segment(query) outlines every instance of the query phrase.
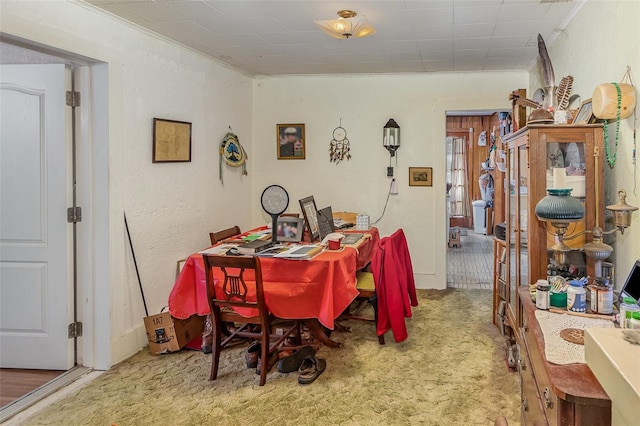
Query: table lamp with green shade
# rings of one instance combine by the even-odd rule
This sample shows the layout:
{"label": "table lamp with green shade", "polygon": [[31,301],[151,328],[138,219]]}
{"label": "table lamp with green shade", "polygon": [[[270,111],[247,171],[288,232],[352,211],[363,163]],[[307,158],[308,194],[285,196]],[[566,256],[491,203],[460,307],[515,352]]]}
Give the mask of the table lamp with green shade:
{"label": "table lamp with green shade", "polygon": [[537,203],[535,210],[539,220],[551,223],[556,229],[556,244],[550,248],[554,251],[555,260],[560,264],[565,264],[567,255],[572,249],[564,243],[564,239],[572,239],[587,233],[593,234],[593,241],[584,245],[583,249],[586,255],[594,260],[596,277],[602,277],[602,262],[608,258],[614,250],[611,246],[603,242],[604,236],[619,231],[622,235],[625,229],[631,225],[631,214],[639,208],[626,203],[626,193],[623,189],[618,191],[618,203],[606,206],[606,210],[613,212],[614,229],[606,231],[597,226],[591,230],[583,231],[569,236],[565,234],[570,223],[580,221],[584,216],[584,207],[579,200],[571,196],[571,189],[547,189],[548,194]]}

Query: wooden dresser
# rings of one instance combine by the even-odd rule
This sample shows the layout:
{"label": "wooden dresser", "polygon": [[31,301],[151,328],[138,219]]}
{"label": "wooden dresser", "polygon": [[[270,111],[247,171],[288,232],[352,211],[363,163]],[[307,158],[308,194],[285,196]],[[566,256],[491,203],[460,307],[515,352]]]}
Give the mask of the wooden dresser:
{"label": "wooden dresser", "polygon": [[543,333],[535,317],[535,305],[531,300],[527,287],[519,290],[520,313],[523,324],[517,332],[518,356],[518,371],[521,387],[522,409],[522,425],[579,425],[598,426],[611,424],[611,401],[590,369],[586,364],[555,365],[547,362],[544,352],[544,340]]}

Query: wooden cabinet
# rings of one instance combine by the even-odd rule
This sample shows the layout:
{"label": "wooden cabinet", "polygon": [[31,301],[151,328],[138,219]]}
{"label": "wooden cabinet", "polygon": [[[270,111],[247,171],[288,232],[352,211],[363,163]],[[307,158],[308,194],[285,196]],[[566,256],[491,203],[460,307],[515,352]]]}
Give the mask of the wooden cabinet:
{"label": "wooden cabinet", "polygon": [[544,339],[542,331],[535,317],[535,306],[529,297],[528,288],[519,290],[522,325],[518,331],[518,369],[521,386],[522,412],[523,424],[574,425],[602,426],[611,424],[611,402],[606,393],[586,364],[555,365],[547,362],[544,353]]}
{"label": "wooden cabinet", "polygon": [[[573,274],[594,276],[594,265],[578,248],[591,240],[589,235],[580,232],[597,226],[604,227],[603,136],[602,125],[531,125],[503,138],[506,148],[507,166],[503,187],[507,227],[506,243],[508,248],[509,284],[509,315],[516,320],[517,326],[521,326],[521,320],[518,316],[518,289],[555,274],[569,276]],[[556,243],[553,228],[536,218],[535,211],[536,204],[546,195],[546,188],[569,187],[573,188],[572,196],[581,200],[585,206],[585,215],[582,221],[570,224],[565,241],[574,250],[568,253],[566,264],[562,264],[557,261],[551,248]]]}
{"label": "wooden cabinet", "polygon": [[[503,316],[508,327],[506,334],[515,339],[518,350],[516,358],[522,398],[522,424],[577,425],[608,425],[611,421],[611,402],[586,364],[556,365],[547,362],[544,355],[544,338],[535,318],[535,307],[529,295],[529,285],[554,274],[569,276],[573,274],[594,276],[594,266],[579,248],[591,240],[590,235],[582,232],[597,226],[604,227],[604,167],[603,134],[601,125],[530,125],[502,138],[507,162],[507,172],[499,174],[503,184],[495,186],[503,191],[495,200],[503,199],[503,206],[496,205],[496,210],[503,209],[507,226],[506,241],[494,240],[494,323],[499,323],[498,317],[501,301],[505,300],[506,308]],[[546,194],[546,188],[573,187],[573,195],[585,205],[585,218],[569,226],[565,243],[571,247],[566,263],[560,263],[551,248],[556,242],[552,226],[538,220],[535,214],[535,206]]]}

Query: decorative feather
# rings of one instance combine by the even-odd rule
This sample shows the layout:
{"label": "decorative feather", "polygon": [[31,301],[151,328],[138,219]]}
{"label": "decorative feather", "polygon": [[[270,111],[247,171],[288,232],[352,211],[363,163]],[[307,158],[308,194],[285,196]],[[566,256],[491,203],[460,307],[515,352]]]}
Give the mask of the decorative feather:
{"label": "decorative feather", "polygon": [[557,91],[557,100],[558,108],[562,110],[566,110],[569,105],[569,100],[572,93],[573,76],[569,75],[562,78],[559,84]]}
{"label": "decorative feather", "polygon": [[576,94],[575,94],[571,96],[570,97],[568,102],[568,106],[570,109],[572,105],[576,102],[580,100],[580,95]]}
{"label": "decorative feather", "polygon": [[[553,67],[543,38],[539,33],[537,37],[538,43],[538,49],[542,67],[544,83],[545,83],[545,88],[554,87],[555,85],[555,77]],[[547,93],[548,95],[553,93]]]}
{"label": "decorative feather", "polygon": [[545,97],[545,92],[542,88],[538,88],[535,92],[532,98],[533,101],[541,105],[542,105]]}

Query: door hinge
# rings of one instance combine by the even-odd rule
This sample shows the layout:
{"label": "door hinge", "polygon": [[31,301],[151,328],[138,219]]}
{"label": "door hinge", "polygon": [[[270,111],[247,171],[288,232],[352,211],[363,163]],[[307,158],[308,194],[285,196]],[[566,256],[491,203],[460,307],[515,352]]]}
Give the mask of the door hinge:
{"label": "door hinge", "polygon": [[82,322],[75,322],[68,325],[68,338],[75,338],[80,337],[82,336],[83,326]]}
{"label": "door hinge", "polygon": [[68,223],[77,223],[82,221],[82,208],[80,207],[69,207],[67,210],[67,219]]}
{"label": "door hinge", "polygon": [[81,103],[80,100],[80,92],[72,91],[67,91],[66,94],[66,105],[72,107],[72,108],[79,107]]}

